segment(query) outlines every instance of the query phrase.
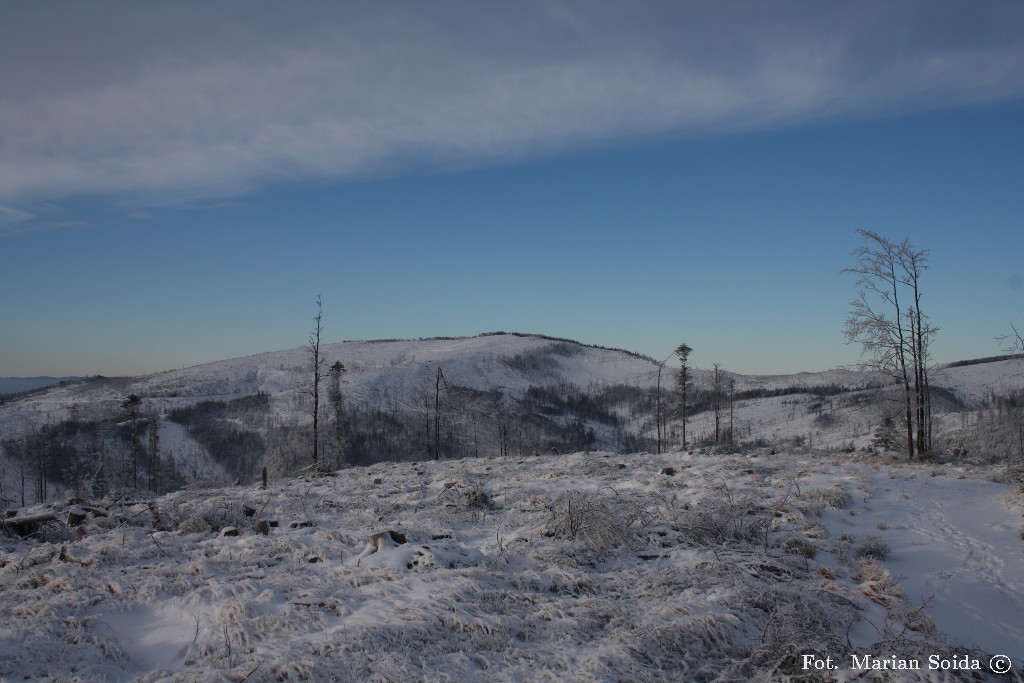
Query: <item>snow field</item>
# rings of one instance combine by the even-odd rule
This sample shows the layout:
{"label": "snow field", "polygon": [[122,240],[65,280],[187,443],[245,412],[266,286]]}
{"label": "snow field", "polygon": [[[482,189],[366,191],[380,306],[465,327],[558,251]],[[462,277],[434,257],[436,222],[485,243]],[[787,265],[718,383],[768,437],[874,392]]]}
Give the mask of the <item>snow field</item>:
{"label": "snow field", "polygon": [[[788,675],[803,676],[799,656],[808,652],[847,660],[850,653],[928,657],[932,653],[1008,654],[1021,666],[1019,618],[1022,601],[1021,545],[1015,529],[1020,513],[1003,505],[1008,486],[978,480],[951,467],[895,467],[819,453],[761,454],[751,456],[686,454],[615,456],[607,453],[375,465],[317,479],[280,481],[264,491],[246,487],[184,490],[144,503],[110,505],[111,517],[90,517],[83,540],[56,522],[30,540],[4,539],[0,573],[0,677],[58,681],[325,680],[407,681],[778,680]],[[973,673],[921,671],[898,680],[983,680]],[[842,669],[821,680],[866,680]],[[256,532],[258,522],[278,521],[266,536]],[[886,560],[871,552],[871,543],[890,552]],[[247,518],[246,502],[259,511]]]}

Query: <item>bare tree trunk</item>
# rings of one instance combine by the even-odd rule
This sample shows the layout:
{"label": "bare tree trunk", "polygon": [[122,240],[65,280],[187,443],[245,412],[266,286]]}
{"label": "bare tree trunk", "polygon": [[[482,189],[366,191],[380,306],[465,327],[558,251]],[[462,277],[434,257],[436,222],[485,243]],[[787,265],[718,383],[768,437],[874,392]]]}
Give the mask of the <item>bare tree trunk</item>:
{"label": "bare tree trunk", "polygon": [[47,496],[47,464],[48,454],[45,439],[41,433],[36,433],[30,438],[31,450],[36,467],[36,503],[42,503],[46,502]]}
{"label": "bare tree trunk", "polygon": [[663,447],[663,442],[667,435],[667,429],[665,412],[663,407],[661,387],[662,383],[662,375],[665,365],[675,352],[668,355],[658,366],[656,397],[656,424],[657,446],[657,453],[661,454]]}
{"label": "bare tree trunk", "polygon": [[434,460],[440,460],[440,420],[441,422],[439,395],[440,386],[443,376],[441,367],[437,366],[436,374],[434,404]]}
{"label": "bare tree trunk", "polygon": [[334,427],[333,444],[335,455],[336,466],[339,470],[343,464],[346,447],[345,429],[346,425],[343,396],[341,390],[341,376],[347,371],[342,362],[337,360],[330,368],[330,373],[331,384],[329,390],[329,399],[331,406]]}
{"label": "bare tree trunk", "polygon": [[895,308],[896,331],[898,335],[897,356],[899,369],[904,389],[907,450],[908,458],[913,460],[914,452],[913,417],[911,401],[911,391],[906,359],[906,342],[899,299],[897,281],[894,269],[890,260],[890,270],[889,275],[892,288],[892,302]]}
{"label": "bare tree trunk", "polygon": [[160,421],[159,416],[156,412],[152,412],[150,419],[150,447],[149,470],[149,489],[155,493],[159,493],[160,479],[160,471],[161,465],[159,453],[159,437]]}
{"label": "bare tree trunk", "polygon": [[657,377],[656,402],[656,453],[660,454],[662,451],[662,427],[661,423],[662,419],[661,384],[663,365],[659,365]]}
{"label": "bare tree trunk", "polygon": [[936,331],[926,323],[921,307],[922,294],[920,288],[920,280],[923,272],[927,267],[927,250],[915,250],[908,240],[900,244],[899,261],[904,274],[901,283],[911,289],[912,303],[909,311],[911,327],[911,339],[914,364],[917,422],[917,456],[922,457],[930,451],[930,417],[927,375],[927,355],[928,337]]}
{"label": "bare tree trunk", "polygon": [[312,407],[313,440],[312,461],[315,468],[319,462],[319,389],[324,361],[320,351],[323,312],[321,296],[318,295],[316,301],[317,313],[314,317],[315,327],[309,338],[307,349],[311,356],[313,375],[312,387],[310,391],[313,400]]}
{"label": "bare tree trunk", "polygon": [[730,378],[727,385],[728,390],[729,410],[729,442],[730,446],[734,445],[734,413],[735,391],[735,383],[734,379]]}
{"label": "bare tree trunk", "polygon": [[139,396],[132,394],[121,404],[127,410],[131,424],[131,443],[126,475],[130,480],[130,488],[137,488],[138,484],[138,456],[141,446],[138,431],[138,418],[142,402]]}
{"label": "bare tree trunk", "polygon": [[715,443],[719,445],[720,439],[721,406],[722,388],[722,379],[721,367],[719,363],[713,363],[713,400],[712,405],[714,414],[715,428]]}

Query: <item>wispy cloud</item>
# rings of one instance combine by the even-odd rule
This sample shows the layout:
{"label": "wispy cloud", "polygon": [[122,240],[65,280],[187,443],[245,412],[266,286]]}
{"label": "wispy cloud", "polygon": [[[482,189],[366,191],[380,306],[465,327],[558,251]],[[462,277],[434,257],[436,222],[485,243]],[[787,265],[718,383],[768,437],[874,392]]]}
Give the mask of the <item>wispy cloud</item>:
{"label": "wispy cloud", "polygon": [[50,222],[34,220],[12,224],[0,224],[0,239],[17,237],[23,235],[45,232],[50,232],[81,229],[89,227],[88,223],[83,221],[58,221]]}
{"label": "wispy cloud", "polygon": [[0,228],[6,228],[32,219],[33,215],[27,212],[0,205]]}
{"label": "wispy cloud", "polygon": [[245,194],[269,183],[302,179],[363,177],[412,167],[487,164],[638,137],[685,136],[786,125],[807,121],[989,102],[1024,94],[1024,4],[1013,2],[885,2],[839,4],[806,2],[733,3],[487,3],[460,2],[363,4],[195,3],[138,6],[129,2],[68,3],[61,12],[33,3],[5,8],[6,20],[0,23],[0,200],[0,221],[26,213],[12,207],[84,194],[131,195],[153,202],[185,203]]}

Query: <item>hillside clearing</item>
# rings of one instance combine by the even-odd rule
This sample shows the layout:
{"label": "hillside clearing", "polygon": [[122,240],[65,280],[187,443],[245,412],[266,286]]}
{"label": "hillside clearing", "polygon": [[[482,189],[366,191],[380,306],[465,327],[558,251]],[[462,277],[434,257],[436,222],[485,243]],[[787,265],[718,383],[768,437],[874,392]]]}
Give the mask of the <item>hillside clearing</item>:
{"label": "hillside clearing", "polygon": [[[955,466],[897,465],[809,451],[773,455],[766,450],[746,455],[676,454],[619,456],[606,453],[373,465],[311,480],[292,479],[269,486],[184,490],[148,502],[111,504],[111,517],[89,516],[82,541],[61,523],[50,523],[34,540],[4,539],[0,573],[0,676],[58,681],[315,680],[562,680],[775,680],[786,674],[805,675],[800,656],[833,657],[841,668],[822,680],[864,680],[865,671],[849,670],[850,654],[919,658],[925,670],[903,674],[905,680],[984,680],[985,671],[927,671],[929,654],[953,663],[1008,654],[1019,673],[1024,662],[1018,616],[1024,608],[1024,544],[1019,537],[1019,492]],[[260,522],[273,522],[266,536],[256,532]],[[250,518],[242,508],[248,502],[258,509]]]}

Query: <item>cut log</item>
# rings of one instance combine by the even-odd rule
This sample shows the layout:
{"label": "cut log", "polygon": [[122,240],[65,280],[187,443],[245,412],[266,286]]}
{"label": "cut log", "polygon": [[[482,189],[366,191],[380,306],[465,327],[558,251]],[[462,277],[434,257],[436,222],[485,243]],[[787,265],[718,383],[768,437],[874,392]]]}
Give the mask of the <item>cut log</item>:
{"label": "cut log", "polygon": [[57,518],[56,512],[51,511],[43,513],[38,513],[34,515],[28,515],[0,520],[0,524],[5,525],[36,524],[47,521],[55,521]]}
{"label": "cut log", "polygon": [[28,515],[19,516],[15,510],[7,510],[5,518],[0,518],[0,529],[7,530],[24,537],[37,532],[39,525],[45,522],[58,521],[66,523],[69,527],[78,527],[85,521],[89,513],[102,517],[107,517],[110,513],[105,509],[84,505],[75,505],[70,507],[64,512],[50,511]]}
{"label": "cut log", "polygon": [[27,537],[37,532],[39,524],[50,521],[57,521],[57,515],[53,511],[44,513],[38,513],[34,515],[17,516],[0,520],[0,529],[8,530],[21,537]]}

